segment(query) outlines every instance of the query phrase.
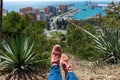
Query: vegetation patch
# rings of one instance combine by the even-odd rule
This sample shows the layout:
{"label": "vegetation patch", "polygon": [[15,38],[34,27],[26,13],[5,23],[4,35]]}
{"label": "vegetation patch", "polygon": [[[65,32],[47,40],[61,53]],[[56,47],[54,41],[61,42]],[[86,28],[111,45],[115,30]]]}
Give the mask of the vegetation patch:
{"label": "vegetation patch", "polygon": [[56,31],[52,31],[51,30],[50,35],[55,38],[57,37],[61,37],[59,36],[62,35],[62,32]]}

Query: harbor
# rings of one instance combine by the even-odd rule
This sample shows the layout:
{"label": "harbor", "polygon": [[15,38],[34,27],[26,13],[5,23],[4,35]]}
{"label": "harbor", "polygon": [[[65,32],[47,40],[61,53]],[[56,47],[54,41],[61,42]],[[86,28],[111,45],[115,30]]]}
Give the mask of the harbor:
{"label": "harbor", "polygon": [[108,4],[95,4],[90,1],[86,1],[85,3],[88,7],[92,9],[97,8],[107,8],[108,6]]}
{"label": "harbor", "polygon": [[[51,2],[39,3],[39,6],[37,0],[35,3],[34,1],[34,6],[31,2],[29,3],[25,4],[27,5],[20,6],[24,3],[5,2],[4,3],[3,8],[7,10],[8,10],[8,12],[14,11],[19,12],[19,8],[23,8],[30,7],[37,9],[42,9],[41,12],[42,15],[43,11],[44,10],[44,12],[47,20],[51,15],[55,15],[55,10],[55,8],[54,9],[52,8],[55,7],[57,7],[56,8],[56,12],[57,12],[59,13],[56,13],[58,16],[59,15],[63,14],[66,16],[64,17],[74,18],[72,19],[77,19],[79,20],[88,18],[100,13],[103,15],[101,16],[105,16],[105,12],[103,11],[107,8],[105,8],[108,3],[106,2],[91,2],[92,5],[90,6],[96,6],[93,4],[96,4],[100,7],[97,7],[93,8],[93,9],[88,6],[88,2],[82,1],[84,2],[77,1],[79,2],[69,2],[71,1],[65,2],[53,2],[55,3]],[[61,5],[61,4],[65,5],[72,6],[74,12],[71,12],[73,11],[69,9],[69,10],[65,12],[63,10],[65,9],[59,9],[59,5]],[[40,18],[40,20],[45,20],[45,17],[44,19]],[[79,9],[75,11],[74,9]],[[15,4],[16,5],[11,5],[11,4]],[[45,3],[44,4],[44,5],[41,4]],[[53,6],[53,7],[52,7],[51,7],[49,6]],[[106,5],[103,5],[104,4]],[[32,13],[33,15],[33,12]]]}

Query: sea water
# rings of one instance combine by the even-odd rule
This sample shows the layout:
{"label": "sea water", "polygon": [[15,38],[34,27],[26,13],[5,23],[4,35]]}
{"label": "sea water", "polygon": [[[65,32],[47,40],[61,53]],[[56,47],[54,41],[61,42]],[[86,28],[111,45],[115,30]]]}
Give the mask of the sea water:
{"label": "sea water", "polygon": [[[30,7],[37,8],[41,8],[41,9],[46,7],[49,6],[56,6],[56,7],[61,4],[74,4],[74,8],[80,9],[80,11],[72,16],[71,18],[78,19],[78,20],[83,19],[89,18],[95,16],[97,14],[102,14],[100,15],[105,16],[105,13],[103,9],[101,8],[96,8],[92,9],[87,6],[83,0],[83,2],[81,1],[76,2],[72,1],[74,2],[67,1],[63,2],[57,1],[41,1],[43,2],[39,1],[15,1],[9,2],[11,1],[7,1],[5,2],[4,0],[3,4],[3,8],[8,10],[9,12],[14,11],[18,12],[20,8]],[[94,4],[108,4],[108,2],[91,2]],[[83,10],[84,9],[86,10]]]}
{"label": "sea water", "polygon": [[[81,9],[79,10],[81,11],[75,14],[74,13],[74,17],[73,15],[72,18],[79,19],[85,19],[90,18],[98,14],[102,14],[100,15],[105,16],[106,15],[104,10],[103,9],[103,8],[98,7],[100,8],[95,8],[93,9],[88,7],[88,5],[87,5],[83,2],[75,2],[74,5],[75,3],[75,8]],[[92,4],[109,4],[106,2],[92,2]]]}

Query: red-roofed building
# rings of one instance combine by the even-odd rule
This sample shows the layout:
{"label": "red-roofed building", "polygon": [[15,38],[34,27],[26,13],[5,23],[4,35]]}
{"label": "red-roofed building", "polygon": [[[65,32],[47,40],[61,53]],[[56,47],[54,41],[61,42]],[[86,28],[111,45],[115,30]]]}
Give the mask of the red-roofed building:
{"label": "red-roofed building", "polygon": [[62,13],[69,11],[68,10],[68,5],[59,5],[59,11],[60,9]]}

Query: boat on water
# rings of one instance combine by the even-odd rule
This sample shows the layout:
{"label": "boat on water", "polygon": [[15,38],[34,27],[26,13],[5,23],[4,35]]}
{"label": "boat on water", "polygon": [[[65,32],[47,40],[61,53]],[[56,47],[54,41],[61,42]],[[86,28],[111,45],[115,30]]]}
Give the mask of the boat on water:
{"label": "boat on water", "polygon": [[82,11],[86,11],[88,9],[82,9]]}

